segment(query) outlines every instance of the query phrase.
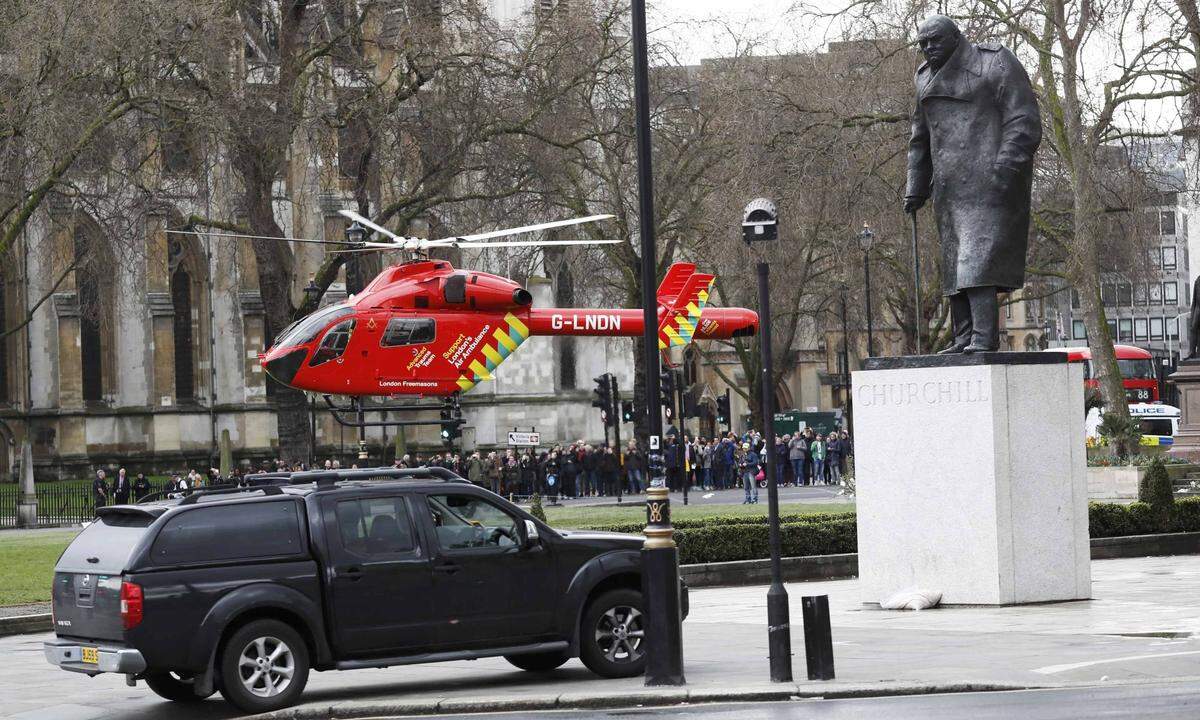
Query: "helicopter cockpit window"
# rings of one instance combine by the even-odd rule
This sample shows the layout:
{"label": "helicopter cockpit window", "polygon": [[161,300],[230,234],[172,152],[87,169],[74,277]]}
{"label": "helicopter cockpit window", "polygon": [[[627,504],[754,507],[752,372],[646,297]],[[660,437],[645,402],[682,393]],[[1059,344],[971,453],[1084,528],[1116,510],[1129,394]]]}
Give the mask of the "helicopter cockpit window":
{"label": "helicopter cockpit window", "polygon": [[381,347],[393,347],[409,345],[425,344],[433,341],[435,337],[435,321],[430,318],[391,318],[381,338]]}
{"label": "helicopter cockpit window", "polygon": [[351,319],[337,324],[328,331],[313,356],[309,366],[317,366],[340,357],[344,353],[355,326],[355,320]]}
{"label": "helicopter cockpit window", "polygon": [[274,345],[278,347],[286,347],[302,345],[312,341],[322,329],[337,319],[353,314],[354,310],[347,305],[339,304],[320,309],[294,323],[283,331],[275,340]]}

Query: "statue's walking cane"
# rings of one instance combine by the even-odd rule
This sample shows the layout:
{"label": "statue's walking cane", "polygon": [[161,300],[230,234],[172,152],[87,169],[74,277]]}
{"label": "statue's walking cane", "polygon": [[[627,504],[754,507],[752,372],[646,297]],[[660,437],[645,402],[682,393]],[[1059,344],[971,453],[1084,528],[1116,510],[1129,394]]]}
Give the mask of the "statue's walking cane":
{"label": "statue's walking cane", "polygon": [[919,356],[922,352],[921,343],[922,305],[920,283],[920,267],[916,216],[916,211],[914,210],[909,213],[911,221],[914,282],[914,324],[916,352]]}

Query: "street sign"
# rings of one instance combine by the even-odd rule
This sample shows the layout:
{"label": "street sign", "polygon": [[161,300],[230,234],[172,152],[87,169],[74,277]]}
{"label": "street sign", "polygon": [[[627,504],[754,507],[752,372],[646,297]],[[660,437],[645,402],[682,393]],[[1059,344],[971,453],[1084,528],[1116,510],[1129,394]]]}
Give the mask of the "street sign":
{"label": "street sign", "polygon": [[508,433],[508,446],[535,447],[540,445],[540,433],[536,432],[526,432],[512,431]]}
{"label": "street sign", "polygon": [[840,414],[835,412],[800,412],[796,410],[789,410],[774,414],[774,430],[777,435],[790,434],[811,426],[815,432],[825,435],[836,429],[840,429]]}

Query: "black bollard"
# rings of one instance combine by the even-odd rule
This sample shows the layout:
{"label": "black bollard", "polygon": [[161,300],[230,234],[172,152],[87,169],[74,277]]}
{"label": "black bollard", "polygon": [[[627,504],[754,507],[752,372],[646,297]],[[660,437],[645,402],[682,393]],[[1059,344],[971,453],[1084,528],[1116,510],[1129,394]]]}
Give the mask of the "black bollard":
{"label": "black bollard", "polygon": [[802,607],[808,676],[809,680],[832,680],[835,676],[828,598],[827,594],[819,596],[803,596]]}

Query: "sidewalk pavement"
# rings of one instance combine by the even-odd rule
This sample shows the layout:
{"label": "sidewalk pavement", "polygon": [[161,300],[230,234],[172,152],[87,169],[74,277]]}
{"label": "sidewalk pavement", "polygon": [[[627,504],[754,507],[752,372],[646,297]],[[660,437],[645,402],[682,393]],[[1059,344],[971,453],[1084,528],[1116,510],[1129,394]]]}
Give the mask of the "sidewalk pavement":
{"label": "sidewalk pavement", "polygon": [[[614,681],[595,678],[576,659],[554,673],[539,675],[518,671],[500,659],[313,674],[302,705],[274,715],[278,718],[332,718],[580,707],[622,707],[733,699],[787,699],[791,697],[839,697],[1200,679],[1200,555],[1093,561],[1093,600],[1006,608],[960,607],[896,613],[863,607],[856,580],[788,584],[793,622],[794,683],[779,685],[768,682],[765,586],[701,589],[692,592],[692,614],[684,624],[686,687],[645,689],[641,678]],[[40,636],[0,639],[0,694],[7,699],[4,710],[23,718],[155,717],[167,708],[143,687],[127,688],[120,677],[87,678],[54,670],[40,659]],[[837,680],[829,682],[806,681],[800,607],[801,595],[829,594]],[[175,720],[231,716],[222,702],[170,709]]]}

